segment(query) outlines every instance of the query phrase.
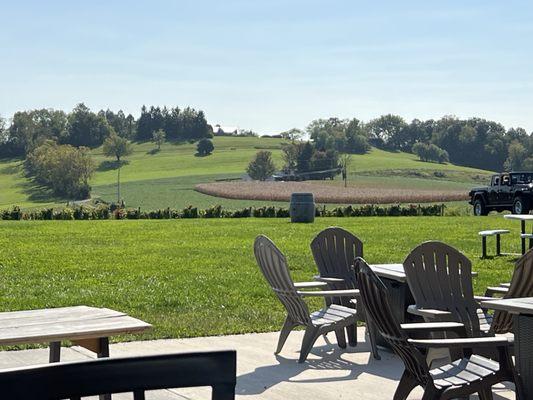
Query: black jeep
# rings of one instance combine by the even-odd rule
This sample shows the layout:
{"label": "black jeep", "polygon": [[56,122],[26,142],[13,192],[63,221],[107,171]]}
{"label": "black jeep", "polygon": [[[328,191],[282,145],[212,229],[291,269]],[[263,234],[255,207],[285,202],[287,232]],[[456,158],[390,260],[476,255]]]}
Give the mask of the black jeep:
{"label": "black jeep", "polygon": [[486,215],[491,211],[501,211],[508,210],[515,214],[528,214],[533,205],[533,172],[513,172],[492,175],[490,186],[486,187],[473,188],[469,193],[470,199],[469,203],[473,205],[474,214],[478,216],[482,215]]}

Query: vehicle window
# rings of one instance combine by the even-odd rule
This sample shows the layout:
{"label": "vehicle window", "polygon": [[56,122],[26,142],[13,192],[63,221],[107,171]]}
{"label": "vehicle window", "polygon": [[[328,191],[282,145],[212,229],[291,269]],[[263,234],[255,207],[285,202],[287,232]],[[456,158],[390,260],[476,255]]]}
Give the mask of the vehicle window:
{"label": "vehicle window", "polygon": [[524,175],[517,176],[519,175],[511,175],[511,182],[513,185],[519,183],[517,182],[521,182],[520,181],[519,177],[521,177]]}
{"label": "vehicle window", "polygon": [[493,186],[498,186],[500,182],[500,178],[498,177],[494,177],[493,184]]}
{"label": "vehicle window", "polygon": [[506,175],[502,177],[502,185],[509,185],[509,177],[510,176]]}

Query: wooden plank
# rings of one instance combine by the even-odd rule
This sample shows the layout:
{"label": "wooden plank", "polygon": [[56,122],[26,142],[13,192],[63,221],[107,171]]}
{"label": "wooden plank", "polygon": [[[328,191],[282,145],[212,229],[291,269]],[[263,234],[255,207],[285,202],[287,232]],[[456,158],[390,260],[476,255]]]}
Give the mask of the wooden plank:
{"label": "wooden plank", "polygon": [[118,334],[140,332],[145,330],[151,328],[150,324],[128,316],[117,316],[119,317],[104,318],[92,320],[73,321],[65,323],[25,326],[20,328],[12,327],[4,329],[0,328],[0,345],[9,345],[29,343],[40,343],[67,340],[74,340],[89,339],[99,337],[106,337]]}
{"label": "wooden plank", "polygon": [[513,314],[522,314],[533,315],[533,297],[529,297],[527,298],[514,298],[504,299],[485,301],[482,302],[482,306],[490,309],[497,310],[506,311]]}
{"label": "wooden plank", "polygon": [[406,276],[404,270],[403,264],[373,264],[369,266],[378,276],[383,278],[395,280],[401,282],[406,282]]}
{"label": "wooden plank", "polygon": [[0,312],[0,323],[7,319],[26,318],[31,318],[45,314],[51,316],[56,315],[60,315],[74,313],[80,313],[99,309],[95,308],[86,306],[73,306],[71,307],[62,307],[45,309],[41,309],[27,310],[18,311]]}
{"label": "wooden plank", "polygon": [[44,310],[41,313],[30,316],[25,316],[22,318],[11,318],[0,321],[0,329],[12,327],[19,327],[37,325],[63,323],[73,321],[91,320],[103,318],[110,318],[122,316],[125,316],[126,314],[107,309],[94,309],[90,310],[81,310],[70,313],[66,312],[58,313],[49,313]]}

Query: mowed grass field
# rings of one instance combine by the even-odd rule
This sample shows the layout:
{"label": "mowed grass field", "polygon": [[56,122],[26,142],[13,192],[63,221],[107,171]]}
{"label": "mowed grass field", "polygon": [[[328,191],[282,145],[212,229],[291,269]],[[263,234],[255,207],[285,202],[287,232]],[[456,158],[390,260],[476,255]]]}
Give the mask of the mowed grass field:
{"label": "mowed grass field", "polygon": [[[272,204],[286,204],[263,201],[222,199],[193,191],[196,184],[231,178],[240,178],[245,172],[246,167],[258,150],[271,150],[278,169],[282,167],[281,150],[282,139],[263,138],[217,137],[213,139],[215,149],[212,155],[205,157],[195,157],[196,144],[188,143],[182,144],[164,143],[159,152],[154,152],[154,143],[133,143],[134,153],[126,158],[127,164],[121,168],[121,196],[128,206],[150,209],[171,207],[182,208],[191,205],[204,208],[217,204],[233,209],[249,206]],[[413,154],[387,152],[373,148],[368,154],[353,156],[349,172],[349,182],[351,186],[388,189],[395,188],[449,190],[466,190],[487,175],[486,171],[452,165],[420,162]],[[48,195],[42,188],[35,187],[23,175],[22,160],[0,160],[0,207],[7,207],[15,204],[25,207],[40,207],[63,203],[67,199],[58,199]],[[94,197],[100,197],[107,201],[115,201],[117,197],[117,170],[112,160],[102,155],[102,148],[92,150],[97,169],[91,182]],[[331,184],[342,184],[339,177]]]}
{"label": "mowed grass field", "polygon": [[[292,224],[286,219],[154,220],[60,221],[0,221],[0,311],[66,306],[83,304],[120,310],[153,324],[154,330],[136,338],[172,338],[278,330],[283,322],[284,310],[267,285],[254,260],[252,246],[255,236],[266,233],[286,253],[294,280],[309,280],[316,271],[309,248],[310,241],[322,229],[329,226],[342,226],[359,236],[365,242],[365,258],[372,263],[401,262],[412,248],[425,240],[441,240],[460,249],[473,261],[473,268],[480,273],[475,280],[475,291],[482,294],[486,285],[509,281],[513,268],[513,257],[479,260],[480,242],[477,231],[490,228],[509,228],[513,233],[502,238],[503,251],[519,252],[519,225],[496,215],[487,217],[418,217],[320,218],[313,224]],[[131,340],[133,336],[124,336],[117,340]],[[321,301],[317,300],[311,306],[318,307]]]}

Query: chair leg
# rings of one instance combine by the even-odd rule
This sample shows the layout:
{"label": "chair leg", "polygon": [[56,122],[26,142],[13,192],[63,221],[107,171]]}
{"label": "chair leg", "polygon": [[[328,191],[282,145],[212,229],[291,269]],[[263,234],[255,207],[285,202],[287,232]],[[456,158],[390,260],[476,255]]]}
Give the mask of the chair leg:
{"label": "chair leg", "polygon": [[345,333],[343,328],[341,328],[335,330],[335,334],[337,339],[337,343],[338,345],[341,349],[345,349],[347,346],[346,342],[346,338]]}
{"label": "chair leg", "polygon": [[426,387],[423,395],[422,400],[439,400],[441,397],[440,393],[433,387]]}
{"label": "chair leg", "polygon": [[378,350],[376,340],[376,336],[377,330],[376,326],[372,323],[371,319],[367,316],[367,323],[366,321],[367,331],[371,347],[371,351],[373,356],[375,360],[381,360],[381,358],[378,352]]}
{"label": "chair leg", "polygon": [[418,387],[418,383],[411,373],[404,369],[404,371],[401,378],[393,398],[393,400],[406,400],[408,396],[417,385]]}
{"label": "chair leg", "polygon": [[303,363],[306,359],[313,346],[315,342],[319,336],[319,329],[313,326],[307,326],[302,343],[300,352],[299,363]]}
{"label": "chair leg", "polygon": [[478,392],[478,395],[480,400],[493,400],[493,397],[491,388],[489,387],[490,388],[486,388]]}
{"label": "chair leg", "polygon": [[348,338],[348,342],[351,347],[356,347],[357,345],[357,324],[353,324],[346,327],[346,333]]}
{"label": "chair leg", "polygon": [[279,338],[277,347],[275,353],[276,354],[280,353],[290,333],[297,325],[292,320],[288,315],[281,330]]}

